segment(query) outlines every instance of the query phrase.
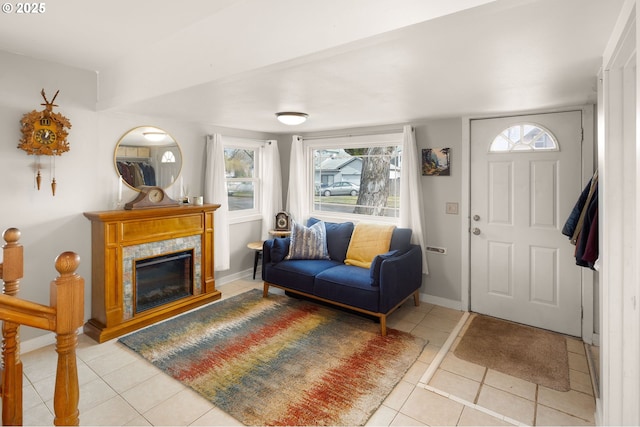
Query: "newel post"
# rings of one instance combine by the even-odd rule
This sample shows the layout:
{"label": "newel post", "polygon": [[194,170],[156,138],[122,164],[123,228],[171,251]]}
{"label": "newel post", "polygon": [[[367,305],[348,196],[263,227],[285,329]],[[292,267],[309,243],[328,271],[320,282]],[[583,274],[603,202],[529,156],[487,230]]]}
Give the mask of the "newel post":
{"label": "newel post", "polygon": [[[23,367],[20,359],[19,336],[19,325],[5,320],[2,324],[2,335],[3,339],[2,350],[3,367],[2,376],[2,419],[4,425],[22,425],[22,383]],[[16,297],[18,293],[20,280],[23,276],[23,248],[19,241],[21,234],[17,228],[9,228],[4,231],[2,236],[6,243],[3,247],[3,261],[0,275],[3,281],[3,294]]]}
{"label": "newel post", "polygon": [[55,266],[60,275],[51,283],[50,292],[50,306],[56,308],[56,349],[58,357],[54,396],[54,425],[79,425],[79,413],[78,409],[79,391],[76,356],[77,338],[77,329],[83,324],[84,316],[84,279],[75,273],[81,259],[75,252],[63,252],[56,259]]}

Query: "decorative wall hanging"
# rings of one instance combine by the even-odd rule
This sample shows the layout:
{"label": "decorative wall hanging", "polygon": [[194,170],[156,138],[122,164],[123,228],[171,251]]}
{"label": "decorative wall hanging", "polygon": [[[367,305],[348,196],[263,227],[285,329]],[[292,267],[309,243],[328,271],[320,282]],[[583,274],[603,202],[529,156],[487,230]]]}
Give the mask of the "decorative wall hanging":
{"label": "decorative wall hanging", "polygon": [[425,176],[450,176],[450,148],[429,148],[422,150],[422,175]]}
{"label": "decorative wall hanging", "polygon": [[55,170],[55,157],[70,150],[69,144],[67,140],[68,134],[68,129],[72,127],[70,121],[63,115],[52,111],[53,107],[58,107],[54,102],[59,92],[59,89],[49,103],[44,90],[42,88],[41,94],[45,102],[42,105],[46,107],[41,111],[34,110],[24,115],[21,120],[21,125],[22,137],[17,147],[27,152],[27,154],[37,156],[36,165],[36,182],[38,190],[40,189],[41,177],[41,172],[40,155],[51,156],[51,186],[53,195],[55,196],[56,187]]}

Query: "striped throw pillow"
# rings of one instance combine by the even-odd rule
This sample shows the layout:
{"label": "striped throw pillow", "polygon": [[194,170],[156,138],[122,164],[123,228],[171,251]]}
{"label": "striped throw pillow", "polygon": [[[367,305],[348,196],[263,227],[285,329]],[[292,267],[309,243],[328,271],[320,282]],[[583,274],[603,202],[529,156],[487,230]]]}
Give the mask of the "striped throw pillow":
{"label": "striped throw pillow", "polygon": [[292,226],[291,241],[288,256],[284,259],[329,259],[326,237],[326,228],[323,221],[318,222],[309,227],[299,224],[294,221]]}

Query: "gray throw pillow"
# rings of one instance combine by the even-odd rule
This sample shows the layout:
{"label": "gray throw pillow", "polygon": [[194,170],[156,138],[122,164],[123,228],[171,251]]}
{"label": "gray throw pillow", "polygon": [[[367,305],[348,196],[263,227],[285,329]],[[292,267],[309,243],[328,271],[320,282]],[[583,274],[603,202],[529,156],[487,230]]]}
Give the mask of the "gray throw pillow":
{"label": "gray throw pillow", "polygon": [[304,225],[293,222],[289,252],[286,259],[329,259],[327,247],[326,230],[324,222],[321,221],[309,227],[305,227]]}

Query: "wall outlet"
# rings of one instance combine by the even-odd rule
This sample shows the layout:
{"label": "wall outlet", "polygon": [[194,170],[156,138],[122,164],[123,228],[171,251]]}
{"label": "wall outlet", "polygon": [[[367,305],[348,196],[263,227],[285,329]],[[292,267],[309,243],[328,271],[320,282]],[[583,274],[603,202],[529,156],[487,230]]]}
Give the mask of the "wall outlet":
{"label": "wall outlet", "polygon": [[454,202],[447,202],[446,205],[446,214],[450,214],[457,215],[458,213],[458,203]]}

